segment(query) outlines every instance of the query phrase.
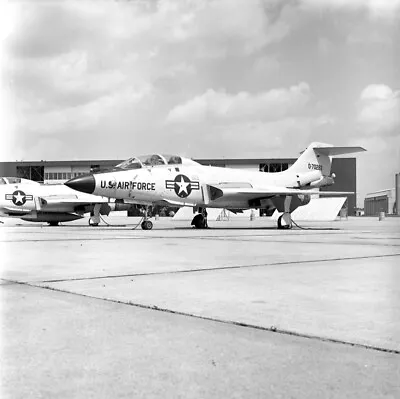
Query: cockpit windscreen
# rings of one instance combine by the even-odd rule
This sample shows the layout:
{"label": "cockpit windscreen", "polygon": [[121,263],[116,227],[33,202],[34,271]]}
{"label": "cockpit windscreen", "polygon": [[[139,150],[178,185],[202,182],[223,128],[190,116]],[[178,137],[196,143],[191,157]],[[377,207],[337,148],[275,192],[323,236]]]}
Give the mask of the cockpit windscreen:
{"label": "cockpit windscreen", "polygon": [[151,167],[163,165],[177,165],[182,164],[182,158],[178,156],[174,155],[169,155],[151,154],[153,155],[148,155],[136,157],[129,158],[129,159],[117,165],[116,168],[125,169],[135,169],[152,166]]}

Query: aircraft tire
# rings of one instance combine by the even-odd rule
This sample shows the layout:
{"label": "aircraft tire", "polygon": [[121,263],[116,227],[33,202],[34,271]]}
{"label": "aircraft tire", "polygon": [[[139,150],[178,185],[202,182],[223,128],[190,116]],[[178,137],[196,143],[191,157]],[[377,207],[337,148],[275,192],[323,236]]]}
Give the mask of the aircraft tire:
{"label": "aircraft tire", "polygon": [[193,219],[191,224],[194,225],[195,228],[199,229],[203,229],[207,227],[207,223],[206,220],[203,215],[199,214],[197,214]]}
{"label": "aircraft tire", "polygon": [[284,215],[280,215],[277,222],[278,229],[291,229],[293,227],[292,224],[292,223],[285,225],[282,224],[282,217]]}
{"label": "aircraft tire", "polygon": [[147,220],[148,221],[143,221],[141,225],[141,228],[144,230],[151,230],[153,227],[153,223],[151,221]]}
{"label": "aircraft tire", "polygon": [[54,221],[52,222],[48,222],[49,226],[55,227],[53,226],[58,226],[59,222],[58,221]]}

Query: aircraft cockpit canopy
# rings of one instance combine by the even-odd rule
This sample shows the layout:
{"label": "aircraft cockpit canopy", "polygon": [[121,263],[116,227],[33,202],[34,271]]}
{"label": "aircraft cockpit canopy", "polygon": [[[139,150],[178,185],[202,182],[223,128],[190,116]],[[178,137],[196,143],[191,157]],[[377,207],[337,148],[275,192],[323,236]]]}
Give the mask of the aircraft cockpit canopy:
{"label": "aircraft cockpit canopy", "polygon": [[40,184],[36,182],[31,180],[18,177],[0,177],[0,185],[13,184],[22,184],[20,183],[29,184]]}
{"label": "aircraft cockpit canopy", "polygon": [[116,167],[122,169],[135,169],[152,166],[151,167],[163,165],[178,165],[182,164],[182,158],[179,156],[171,155],[151,154],[153,155],[148,155],[136,157],[129,158],[129,159],[117,165]]}

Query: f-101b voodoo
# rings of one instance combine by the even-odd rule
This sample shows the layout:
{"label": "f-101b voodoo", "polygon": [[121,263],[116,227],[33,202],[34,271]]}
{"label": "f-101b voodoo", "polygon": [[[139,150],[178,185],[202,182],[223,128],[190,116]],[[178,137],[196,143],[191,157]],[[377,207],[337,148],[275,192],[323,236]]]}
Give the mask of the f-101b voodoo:
{"label": "f-101b voodoo", "polygon": [[[207,228],[207,215],[206,208],[224,208],[236,212],[251,208],[275,208],[284,213],[278,218],[278,228],[292,228],[291,211],[310,202],[311,194],[330,195],[353,194],[348,192],[318,192],[318,188],[334,184],[334,176],[331,172],[332,156],[363,151],[362,147],[336,147],[332,145],[314,142],[306,149],[292,166],[285,171],[274,173],[263,173],[245,170],[204,166],[190,159],[177,156],[155,154],[150,156],[130,158],[110,170],[77,177],[64,183],[71,188],[83,192],[145,205],[167,204],[175,206],[188,206],[197,208],[198,212],[191,224],[198,228]],[[146,215],[141,227],[146,230],[152,228],[152,223]]]}

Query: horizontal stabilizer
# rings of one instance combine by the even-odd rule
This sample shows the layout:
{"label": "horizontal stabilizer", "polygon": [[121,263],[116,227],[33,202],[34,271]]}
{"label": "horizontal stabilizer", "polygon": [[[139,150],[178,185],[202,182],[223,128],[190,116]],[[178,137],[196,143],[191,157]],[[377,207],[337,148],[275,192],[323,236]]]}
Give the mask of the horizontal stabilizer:
{"label": "horizontal stabilizer", "polygon": [[351,153],[362,152],[367,151],[362,147],[357,146],[349,147],[342,147],[329,146],[325,147],[314,147],[313,150],[317,153],[322,155],[331,156],[347,154]]}

